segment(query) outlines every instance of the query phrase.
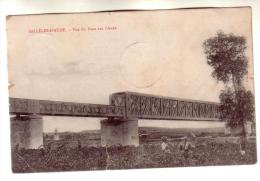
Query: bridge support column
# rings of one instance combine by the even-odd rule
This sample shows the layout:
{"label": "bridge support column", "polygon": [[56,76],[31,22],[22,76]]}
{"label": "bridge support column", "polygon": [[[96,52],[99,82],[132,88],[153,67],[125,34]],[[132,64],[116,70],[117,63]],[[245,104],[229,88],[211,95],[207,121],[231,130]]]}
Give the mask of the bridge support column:
{"label": "bridge support column", "polygon": [[41,117],[37,115],[30,115],[28,116],[18,116],[11,118],[11,140],[12,148],[18,145],[19,145],[19,148],[32,149],[36,149],[43,145],[43,122],[42,117]]}
{"label": "bridge support column", "polygon": [[139,146],[139,142],[138,125],[138,120],[136,119],[106,119],[101,121],[101,145],[104,146],[120,145],[125,146]]}

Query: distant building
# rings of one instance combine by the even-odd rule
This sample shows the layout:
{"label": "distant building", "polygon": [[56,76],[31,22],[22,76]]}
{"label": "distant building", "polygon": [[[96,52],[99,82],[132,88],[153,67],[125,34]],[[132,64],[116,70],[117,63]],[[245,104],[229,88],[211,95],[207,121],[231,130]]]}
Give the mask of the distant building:
{"label": "distant building", "polygon": [[60,140],[59,134],[57,128],[56,128],[54,132],[53,139],[53,140],[57,141]]}
{"label": "distant building", "polygon": [[[241,127],[237,128],[231,128],[227,126],[225,126],[225,134],[228,135],[237,135],[241,133],[242,132],[242,128]],[[246,135],[252,135],[254,130],[253,125],[251,122],[246,122],[245,127]]]}
{"label": "distant building", "polygon": [[247,135],[252,135],[252,131],[253,133],[252,128],[252,124],[253,126],[252,122],[247,122],[247,124],[245,126]]}

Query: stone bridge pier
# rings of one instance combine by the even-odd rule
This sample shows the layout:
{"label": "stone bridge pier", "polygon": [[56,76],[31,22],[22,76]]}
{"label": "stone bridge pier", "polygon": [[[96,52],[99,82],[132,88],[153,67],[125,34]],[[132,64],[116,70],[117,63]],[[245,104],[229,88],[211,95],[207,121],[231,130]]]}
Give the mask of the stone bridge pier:
{"label": "stone bridge pier", "polygon": [[19,115],[16,116],[11,118],[11,144],[12,148],[19,146],[19,148],[32,149],[36,149],[42,146],[43,144],[43,120],[41,116],[35,115],[27,115],[25,116]]}
{"label": "stone bridge pier", "polygon": [[131,119],[127,118],[116,119],[114,118],[110,118],[102,120],[101,121],[101,146],[110,146],[114,145],[131,146],[139,146],[138,122],[138,119],[132,118]]}

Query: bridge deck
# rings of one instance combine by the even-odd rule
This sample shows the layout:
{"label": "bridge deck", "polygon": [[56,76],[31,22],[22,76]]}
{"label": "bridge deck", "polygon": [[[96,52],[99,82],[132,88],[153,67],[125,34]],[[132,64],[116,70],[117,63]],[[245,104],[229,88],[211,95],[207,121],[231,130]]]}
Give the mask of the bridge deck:
{"label": "bridge deck", "polygon": [[168,120],[189,120],[212,121],[219,121],[219,103],[181,99],[144,94],[129,92],[121,92],[119,93],[115,93],[110,96],[110,105],[79,103],[55,101],[14,98],[10,98],[10,114],[37,114],[41,115],[64,116],[100,117],[129,118],[147,119]]}
{"label": "bridge deck", "polygon": [[196,120],[215,121],[219,121],[219,103],[202,101],[183,99],[174,98],[170,97],[157,96],[148,94],[144,94],[132,92],[122,92],[118,93],[110,95],[110,104],[112,105],[125,107],[126,113],[126,117],[136,117],[140,119],[157,119],[162,120],[160,119],[167,120]]}
{"label": "bridge deck", "polygon": [[41,115],[64,116],[71,116],[94,117],[117,117],[119,118],[124,116],[124,108],[122,107],[110,105],[93,104],[81,103],[64,102],[58,101],[40,100],[28,99],[14,98],[10,98],[9,100],[10,106],[10,114],[37,114]]}

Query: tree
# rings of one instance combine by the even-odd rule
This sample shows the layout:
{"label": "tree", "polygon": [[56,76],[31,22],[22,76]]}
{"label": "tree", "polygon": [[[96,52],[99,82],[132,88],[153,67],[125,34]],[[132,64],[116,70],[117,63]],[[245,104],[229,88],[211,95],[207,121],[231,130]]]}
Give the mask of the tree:
{"label": "tree", "polygon": [[[220,106],[220,119],[226,121],[227,121],[227,126],[234,128],[240,127],[243,128],[241,134],[245,136],[245,122],[254,120],[254,95],[250,91],[246,91],[242,84],[244,76],[247,74],[248,62],[245,51],[247,47],[245,37],[241,36],[236,36],[232,34],[225,34],[221,31],[219,31],[216,36],[208,39],[203,43],[204,52],[206,53],[207,62],[213,69],[212,76],[218,80],[223,82],[227,86],[226,90],[222,91],[219,97],[221,105]],[[232,89],[228,86],[231,85]]]}

